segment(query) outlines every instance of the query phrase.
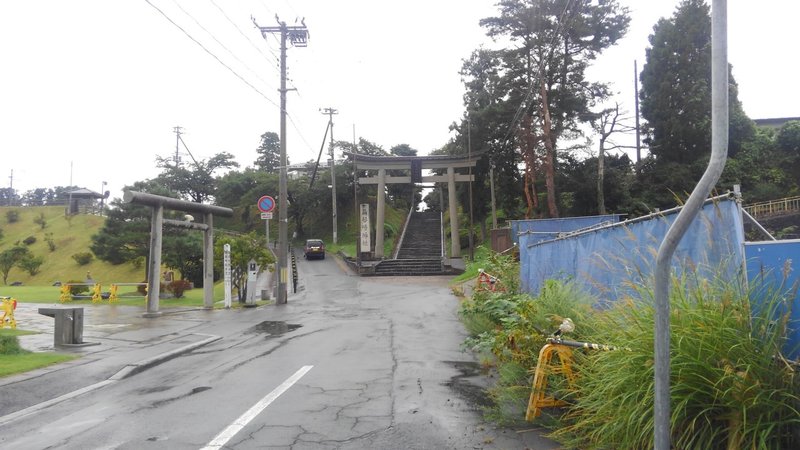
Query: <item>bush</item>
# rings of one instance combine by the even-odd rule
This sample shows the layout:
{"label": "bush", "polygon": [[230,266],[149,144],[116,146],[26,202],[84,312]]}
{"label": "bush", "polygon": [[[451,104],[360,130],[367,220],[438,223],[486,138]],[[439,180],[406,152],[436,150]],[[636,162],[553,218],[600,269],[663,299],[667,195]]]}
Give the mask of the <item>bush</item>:
{"label": "bush", "polygon": [[25,353],[29,352],[20,347],[17,336],[12,336],[0,335],[0,355],[16,355]]}
{"label": "bush", "polygon": [[89,264],[93,260],[94,256],[91,252],[80,252],[72,255],[72,259],[73,259],[81,266]]}
{"label": "bush", "polygon": [[36,242],[36,240],[37,240],[35,236],[29,236],[22,241],[24,244],[29,246]]}
{"label": "bush", "polygon": [[29,275],[34,276],[39,272],[40,267],[44,262],[44,258],[40,256],[34,256],[29,254],[24,257],[17,263],[18,267],[19,267],[29,273]]}
{"label": "bush", "polygon": [[18,222],[19,218],[19,212],[16,210],[10,210],[6,212],[6,218],[8,223],[13,223]]}
{"label": "bush", "polygon": [[45,238],[44,238],[47,244],[50,251],[53,252],[56,250],[56,246],[55,242],[53,238],[53,233],[51,232],[45,234]]}
{"label": "bush", "polygon": [[175,280],[171,282],[166,285],[166,290],[174,295],[175,298],[181,298],[186,290],[190,289],[191,283],[187,280],[180,279],[182,280]]}
{"label": "bush", "polygon": [[46,221],[44,213],[40,213],[40,215],[35,217],[33,220],[34,223],[40,226],[42,230],[46,227],[47,224]]}
{"label": "bush", "polygon": [[[89,292],[90,287],[86,285],[72,285],[68,288],[70,288],[70,294],[74,296],[84,294]],[[64,284],[80,283],[84,283],[84,280],[70,280]]]}

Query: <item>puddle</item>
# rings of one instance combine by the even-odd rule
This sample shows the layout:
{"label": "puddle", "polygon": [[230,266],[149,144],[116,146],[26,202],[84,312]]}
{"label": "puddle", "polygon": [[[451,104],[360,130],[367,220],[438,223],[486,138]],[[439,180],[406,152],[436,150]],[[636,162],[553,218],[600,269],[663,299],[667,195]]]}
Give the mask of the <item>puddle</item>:
{"label": "puddle", "polygon": [[302,326],[298,324],[290,324],[280,321],[264,321],[252,327],[245,332],[249,334],[263,333],[272,336],[280,335],[294,330]]}
{"label": "puddle", "polygon": [[[445,361],[445,363],[450,364],[459,371],[459,374],[452,377],[449,381],[443,384],[451,389],[458,395],[472,405],[478,407],[488,407],[494,405],[484,386],[478,384],[480,377],[485,376],[485,371],[479,363],[466,361]],[[476,380],[470,380],[471,378]]]}

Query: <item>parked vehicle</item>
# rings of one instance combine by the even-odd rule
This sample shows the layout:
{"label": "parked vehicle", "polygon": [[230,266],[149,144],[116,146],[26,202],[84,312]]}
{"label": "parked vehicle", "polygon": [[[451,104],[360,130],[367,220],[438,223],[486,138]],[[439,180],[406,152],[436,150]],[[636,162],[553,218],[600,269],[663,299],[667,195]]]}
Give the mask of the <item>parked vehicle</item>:
{"label": "parked vehicle", "polygon": [[304,255],[306,259],[310,259],[314,258],[325,259],[325,246],[323,241],[319,239],[307,239],[304,249]]}

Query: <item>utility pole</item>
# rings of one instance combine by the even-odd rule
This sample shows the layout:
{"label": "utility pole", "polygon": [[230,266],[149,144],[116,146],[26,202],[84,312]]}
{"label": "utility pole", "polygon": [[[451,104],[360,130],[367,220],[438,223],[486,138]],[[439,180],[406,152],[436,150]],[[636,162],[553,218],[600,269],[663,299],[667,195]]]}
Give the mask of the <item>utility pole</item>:
{"label": "utility pole", "polygon": [[634,78],[635,96],[635,124],[636,128],[635,132],[636,138],[636,172],[638,173],[640,169],[641,156],[640,133],[640,122],[639,124],[640,117],[639,108],[638,85],[638,67],[637,62],[638,61],[634,60],[634,70],[635,74]]}
{"label": "utility pole", "polygon": [[14,189],[13,188],[13,169],[11,169],[9,179],[10,180],[9,185],[9,189],[8,206],[13,206]]}
{"label": "utility pole", "polygon": [[280,143],[279,210],[278,262],[277,267],[279,276],[277,289],[276,304],[287,304],[288,264],[288,226],[287,165],[286,142],[286,61],[287,39],[294,47],[307,47],[308,31],[303,20],[300,25],[288,26],[276,17],[279,26],[267,27],[260,27],[253,18],[254,25],[261,31],[264,40],[267,33],[280,33],[280,43],[281,47],[280,62],[281,73],[280,96]]}
{"label": "utility pole", "polygon": [[176,168],[180,165],[179,148],[179,144],[181,141],[181,133],[183,129],[182,127],[178,126],[174,127],[174,129],[176,136],[176,146],[174,160]]}
{"label": "utility pole", "polygon": [[337,245],[337,220],[336,189],[335,166],[334,139],[333,134],[333,123],[332,118],[334,114],[338,114],[338,110],[329,107],[320,110],[323,114],[327,114],[329,117],[330,139],[331,174],[332,200],[333,239],[333,243]]}

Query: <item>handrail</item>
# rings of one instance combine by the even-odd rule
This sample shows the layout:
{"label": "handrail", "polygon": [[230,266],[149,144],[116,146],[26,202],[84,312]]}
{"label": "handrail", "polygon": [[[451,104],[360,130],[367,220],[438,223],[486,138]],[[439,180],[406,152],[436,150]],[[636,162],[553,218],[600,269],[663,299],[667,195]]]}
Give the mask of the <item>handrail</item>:
{"label": "handrail", "polygon": [[406,218],[403,228],[403,230],[398,241],[393,253],[393,259],[397,259],[399,252],[402,247],[406,231],[412,215],[414,211],[414,205],[412,205]]}
{"label": "handrail", "polygon": [[776,214],[786,212],[800,211],[800,196],[794,196],[780,199],[756,203],[742,207],[744,210],[754,217]]}
{"label": "handrail", "polygon": [[441,253],[441,257],[443,261],[446,256],[445,249],[445,235],[444,231],[443,212],[439,210],[440,214],[440,231]]}

